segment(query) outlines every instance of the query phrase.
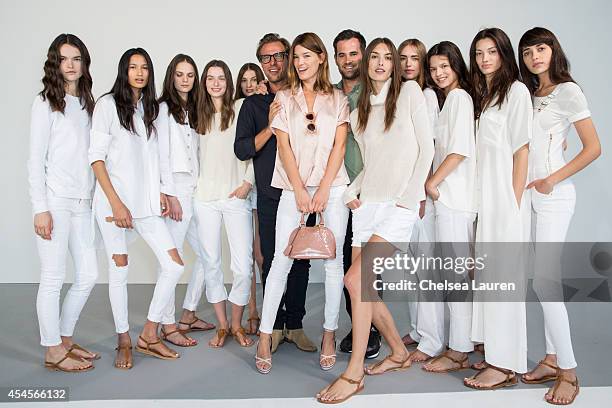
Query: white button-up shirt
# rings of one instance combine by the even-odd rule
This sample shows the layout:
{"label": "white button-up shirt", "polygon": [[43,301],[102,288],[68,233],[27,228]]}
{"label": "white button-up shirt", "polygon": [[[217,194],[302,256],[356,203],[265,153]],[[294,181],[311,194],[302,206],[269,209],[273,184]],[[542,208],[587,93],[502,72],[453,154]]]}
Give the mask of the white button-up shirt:
{"label": "white button-up shirt", "polygon": [[28,164],[30,195],[34,215],[49,210],[47,202],[47,189],[51,189],[56,196],[64,198],[85,199],[91,199],[94,182],[94,177],[87,156],[89,145],[89,133],[91,125],[89,114],[82,106],[79,98],[67,94],[64,99],[65,103],[64,114],[58,111],[52,112],[48,99],[44,101],[39,95],[34,100],[32,108],[30,136],[30,147]]}
{"label": "white button-up shirt", "polygon": [[199,159],[198,155],[199,143],[199,134],[189,125],[187,113],[185,124],[179,124],[169,112],[167,103],[161,102],[158,116],[155,122],[159,143],[161,179],[162,183],[161,192],[173,196],[181,196],[192,195],[197,184],[199,169]]}
{"label": "white button-up shirt", "polygon": [[[143,118],[143,103],[139,101],[133,116],[133,122],[136,130],[134,134],[120,125],[114,98],[110,93],[100,98],[96,104],[92,119],[91,139],[89,151],[89,161],[92,163],[100,160],[104,162],[113,186],[123,203],[130,211],[133,218],[142,218],[161,215],[160,206],[160,177],[158,139],[155,131],[148,139]],[[112,211],[106,196],[97,182],[93,206],[104,209],[111,217]]]}

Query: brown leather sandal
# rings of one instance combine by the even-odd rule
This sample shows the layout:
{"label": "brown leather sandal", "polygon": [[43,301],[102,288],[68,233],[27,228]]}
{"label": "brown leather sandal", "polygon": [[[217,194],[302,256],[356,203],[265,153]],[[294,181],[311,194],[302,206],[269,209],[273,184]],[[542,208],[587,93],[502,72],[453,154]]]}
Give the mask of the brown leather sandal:
{"label": "brown leather sandal", "polygon": [[254,345],[255,343],[251,340],[249,344],[249,340],[250,340],[247,336],[245,331],[243,327],[241,327],[234,331],[231,331],[231,334],[238,344],[242,347],[250,347]]}
{"label": "brown leather sandal", "polygon": [[362,384],[365,375],[361,376],[358,380],[351,379],[341,374],[328,388],[329,390],[334,384],[340,380],[347,382],[352,385],[357,385],[355,391],[349,394],[345,397],[341,399],[331,400],[322,400],[320,396],[316,398],[319,403],[328,404],[338,404],[343,402],[347,400],[356,394],[360,392],[365,388],[365,384]]}
{"label": "brown leather sandal", "polygon": [[558,376],[558,372],[559,368],[557,366],[547,362],[544,360],[540,360],[534,369],[530,370],[528,374],[533,374],[536,369],[541,365],[546,366],[555,370],[555,375],[548,375],[535,379],[530,380],[525,378],[523,374],[521,377],[521,381],[526,384],[540,384],[556,380]]}
{"label": "brown leather sandal", "polygon": [[[182,332],[185,333],[201,331],[207,331],[215,329],[216,326],[201,319],[194,315],[194,319],[191,323],[180,321],[178,323],[189,327],[186,329],[181,329]],[[207,328],[193,327],[193,326],[196,322],[200,321],[203,323],[211,325],[212,327]]]}
{"label": "brown leather sandal", "polygon": [[575,399],[579,392],[578,377],[573,381],[564,378],[563,373],[561,373],[556,377],[555,383],[553,387],[551,396],[554,398],[555,393],[562,382],[566,382],[575,387],[575,391],[571,398],[568,402],[555,402],[552,400],[544,399],[549,403],[555,405],[569,405],[573,403]]}
{"label": "brown leather sandal", "polygon": [[82,347],[76,343],[73,343],[68,350],[68,351],[77,350],[93,355],[93,357],[81,357],[84,359],[92,361],[93,360],[99,360],[102,356],[98,353],[92,352]]}
{"label": "brown leather sandal", "polygon": [[[161,333],[161,337],[163,340],[172,344],[179,347],[192,347],[197,345],[197,342],[194,341],[196,340],[186,336],[185,337],[185,333],[181,330],[177,328],[169,332],[166,332],[163,327],[162,327],[160,331]],[[169,336],[176,333],[178,333],[184,337],[188,340],[190,340],[190,344],[181,344],[168,339],[168,335]]]}
{"label": "brown leather sandal", "polygon": [[[259,336],[259,327],[261,320],[259,317],[251,317],[247,319],[248,325],[248,330],[244,331],[249,335],[255,335]],[[251,330],[253,325],[251,322],[256,322],[254,330]]]}
{"label": "brown leather sandal", "polygon": [[225,329],[218,329],[216,333],[218,341],[217,343],[220,343],[223,339],[223,343],[219,345],[212,345],[209,341],[209,346],[213,348],[220,348],[224,346],[225,344],[225,339],[229,334],[229,332]]}
{"label": "brown leather sandal", "polygon": [[[130,350],[130,353],[133,347],[130,345],[120,345],[115,348],[115,350],[119,352],[121,350]],[[133,360],[129,365],[125,367],[121,367],[117,365],[117,362],[115,358],[114,367],[119,369],[128,370],[132,368],[133,366]]]}
{"label": "brown leather sandal", "polygon": [[56,371],[69,372],[73,373],[76,372],[85,372],[94,369],[93,365],[90,361],[90,365],[84,368],[76,368],[70,369],[61,367],[60,364],[66,360],[71,359],[77,361],[88,361],[75,354],[70,351],[67,351],[63,358],[56,362],[52,362],[46,361],[44,362],[44,366],[48,369],[52,371]]}
{"label": "brown leather sandal", "polygon": [[462,370],[469,369],[470,367],[468,361],[468,356],[466,355],[463,359],[459,360],[454,358],[450,356],[449,349],[442,354],[430,360],[428,364],[432,364],[445,358],[456,364],[458,366],[450,368],[437,371],[433,370],[429,370],[424,367],[426,366],[420,367],[425,371],[433,373],[445,373],[454,372]]}
{"label": "brown leather sandal", "polygon": [[[504,369],[491,365],[487,365],[487,369],[489,368],[504,374],[507,375],[505,379],[495,384],[488,386],[478,386],[467,383],[467,379],[464,379],[464,385],[470,388],[478,390],[493,390],[506,387],[514,386],[518,384],[517,375],[513,371]],[[486,370],[484,369],[468,379],[475,379],[483,373]]]}
{"label": "brown leather sandal", "polygon": [[[380,375],[389,372],[399,371],[404,370],[410,368],[412,362],[408,356],[405,361],[400,361],[393,359],[392,355],[388,355],[387,357],[369,367],[364,368],[367,375]],[[372,371],[374,370],[382,365],[382,364],[388,360],[398,365],[399,366],[389,368],[381,372],[375,373]]]}
{"label": "brown leather sandal", "polygon": [[162,339],[158,338],[154,341],[150,342],[145,339],[139,335],[139,339],[147,345],[144,347],[139,346],[141,345],[136,344],[135,350],[143,354],[148,355],[165,360],[173,360],[179,358],[179,354],[175,352],[175,356],[168,356],[164,355],[160,352],[151,348],[151,346],[158,344],[162,344],[161,340]]}

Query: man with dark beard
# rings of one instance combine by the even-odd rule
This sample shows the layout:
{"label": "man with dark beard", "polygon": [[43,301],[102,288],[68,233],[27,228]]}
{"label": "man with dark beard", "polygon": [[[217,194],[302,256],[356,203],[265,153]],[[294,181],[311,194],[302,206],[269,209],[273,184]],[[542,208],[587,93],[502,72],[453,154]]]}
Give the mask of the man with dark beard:
{"label": "man with dark beard", "polygon": [[[336,88],[343,90],[349,101],[351,112],[357,107],[361,86],[359,79],[360,72],[359,67],[366,46],[366,42],[362,34],[350,28],[339,33],[333,41],[335,61],[342,78],[340,82],[335,84]],[[356,178],[363,168],[363,162],[359,146],[355,140],[352,131],[348,131],[344,163],[351,182]],[[344,273],[346,274],[351,265],[352,241],[352,214],[350,213],[344,245]],[[374,358],[378,356],[381,344],[381,338],[376,328],[372,326],[366,352],[366,358]],[[352,351],[352,329],[341,342],[340,347],[341,352],[349,353]],[[352,318],[350,295],[345,287],[344,292],[347,313]]]}

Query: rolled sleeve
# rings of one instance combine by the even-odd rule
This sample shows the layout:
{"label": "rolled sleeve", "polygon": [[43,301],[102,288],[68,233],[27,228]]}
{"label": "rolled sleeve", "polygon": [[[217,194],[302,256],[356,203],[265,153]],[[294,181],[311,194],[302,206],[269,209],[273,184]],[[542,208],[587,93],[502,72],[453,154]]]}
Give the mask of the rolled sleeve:
{"label": "rolled sleeve", "polygon": [[110,96],[101,98],[97,103],[92,118],[92,127],[90,135],[90,145],[88,153],[88,158],[90,165],[97,161],[105,161],[109,151],[112,140],[112,136],[110,133],[113,115],[112,109],[115,109],[114,103],[108,99]]}
{"label": "rolled sleeve", "polygon": [[275,101],[279,101],[281,104],[281,108],[277,115],[274,118],[270,126],[272,129],[276,129],[289,134],[289,127],[287,117],[287,101],[282,97],[283,93],[280,92],[276,94]]}

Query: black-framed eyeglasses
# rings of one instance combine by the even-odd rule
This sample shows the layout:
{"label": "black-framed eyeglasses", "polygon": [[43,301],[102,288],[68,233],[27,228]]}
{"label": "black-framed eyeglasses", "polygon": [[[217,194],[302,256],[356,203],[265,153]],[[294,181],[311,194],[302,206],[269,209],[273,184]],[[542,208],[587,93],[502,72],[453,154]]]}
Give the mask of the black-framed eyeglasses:
{"label": "black-framed eyeglasses", "polygon": [[309,112],[305,114],[305,119],[306,119],[308,123],[307,123],[306,127],[309,133],[314,133],[316,132],[315,115],[313,112]]}
{"label": "black-framed eyeglasses", "polygon": [[284,51],[282,52],[278,52],[273,54],[265,55],[259,55],[258,59],[262,64],[266,64],[270,62],[273,57],[276,62],[282,62],[286,57],[288,53]]}

